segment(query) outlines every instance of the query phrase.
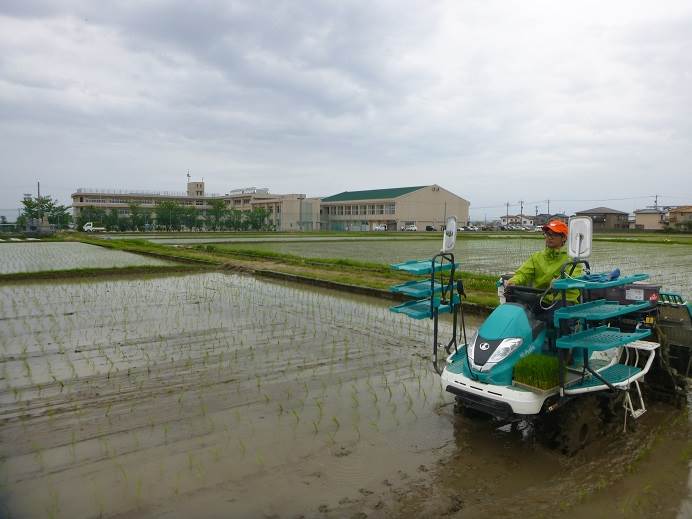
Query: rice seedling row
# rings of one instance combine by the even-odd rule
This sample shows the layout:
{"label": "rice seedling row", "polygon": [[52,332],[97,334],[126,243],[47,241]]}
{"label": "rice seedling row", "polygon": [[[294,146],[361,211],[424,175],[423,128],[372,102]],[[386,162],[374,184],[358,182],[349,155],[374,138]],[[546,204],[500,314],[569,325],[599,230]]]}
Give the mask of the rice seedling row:
{"label": "rice seedling row", "polygon": [[[0,287],[0,456],[0,483],[8,497],[0,513],[52,517],[91,517],[104,513],[132,513],[165,509],[171,501],[222,486],[242,486],[253,480],[262,487],[268,480],[268,472],[288,474],[316,463],[343,468],[345,456],[362,463],[373,444],[385,445],[399,453],[406,451],[400,432],[430,427],[445,396],[429,367],[430,322],[413,322],[388,312],[387,308],[321,292],[258,281],[252,278],[217,273],[150,279]],[[332,493],[347,492],[374,475],[360,466],[354,473],[338,474]],[[300,491],[296,498],[297,510],[316,497]],[[251,505],[238,503],[238,513]]]}
{"label": "rice seedling row", "polygon": [[72,242],[49,242],[45,243],[7,243],[0,245],[0,274],[88,268],[104,268],[153,265],[151,266],[171,265],[172,263],[154,258],[142,256],[126,252],[106,249],[98,246]]}
{"label": "rice seedling row", "polygon": [[[646,272],[650,274],[652,282],[663,285],[665,289],[682,293],[687,298],[692,297],[692,246],[679,244],[609,242],[596,240],[593,247],[593,254],[589,260],[594,271],[603,272],[618,268],[624,273]],[[344,258],[390,264],[410,259],[431,257],[438,250],[439,242],[428,240],[414,240],[398,242],[384,240],[377,242],[338,242],[322,243],[319,247],[307,242],[283,243],[252,243],[251,248],[310,257]],[[532,254],[544,246],[543,239],[498,237],[479,239],[458,240],[456,247],[456,254],[464,271],[495,275],[515,270]],[[217,246],[222,248],[239,249],[246,247],[241,244]]]}

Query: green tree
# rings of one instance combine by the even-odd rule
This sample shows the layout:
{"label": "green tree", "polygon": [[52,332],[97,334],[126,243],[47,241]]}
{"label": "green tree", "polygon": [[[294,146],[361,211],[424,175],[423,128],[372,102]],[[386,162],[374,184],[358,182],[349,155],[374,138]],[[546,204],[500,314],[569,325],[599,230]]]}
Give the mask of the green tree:
{"label": "green tree", "polygon": [[184,208],[174,201],[164,201],[157,205],[156,211],[156,221],[157,225],[162,226],[169,230],[179,229]]}
{"label": "green tree", "polygon": [[71,217],[68,207],[60,204],[50,196],[45,196],[41,197],[35,197],[22,200],[23,208],[21,221],[25,224],[28,219],[39,219],[46,217],[49,223],[56,225],[59,228],[66,228],[71,221]]}
{"label": "green tree", "polygon": [[85,223],[89,222],[93,222],[95,226],[104,226],[106,221],[106,214],[105,210],[101,208],[97,208],[93,206],[88,206],[83,208],[82,208],[77,219],[77,226],[79,230],[82,230]]}
{"label": "green tree", "polygon": [[119,214],[117,208],[112,208],[106,215],[105,221],[106,227],[110,230],[120,230],[120,219]]}
{"label": "green tree", "polygon": [[266,230],[268,227],[267,218],[269,213],[266,209],[262,208],[255,208],[248,213],[246,217],[248,224],[249,229],[254,230]]}
{"label": "green tree", "polygon": [[182,218],[185,226],[191,230],[199,228],[201,221],[199,212],[194,206],[184,207],[182,212],[183,214]]}
{"label": "green tree", "polygon": [[212,225],[215,230],[220,230],[227,213],[225,201],[220,199],[216,199],[209,202],[211,207],[208,212]]}
{"label": "green tree", "polygon": [[132,203],[128,204],[129,218],[130,225],[132,230],[141,230],[144,226],[144,216],[142,210],[141,205],[135,202],[130,202]]}
{"label": "green tree", "polygon": [[231,230],[238,231],[242,229],[243,225],[243,212],[237,209],[230,209],[228,213],[228,225]]}

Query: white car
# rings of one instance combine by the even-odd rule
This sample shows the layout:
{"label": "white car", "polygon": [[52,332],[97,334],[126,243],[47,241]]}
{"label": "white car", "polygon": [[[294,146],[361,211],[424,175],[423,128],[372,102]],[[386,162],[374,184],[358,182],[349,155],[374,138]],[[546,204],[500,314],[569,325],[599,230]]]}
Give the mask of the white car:
{"label": "white car", "polygon": [[88,222],[84,224],[83,229],[84,232],[105,232],[107,228],[103,227],[100,227],[94,226],[93,222]]}
{"label": "white car", "polygon": [[403,229],[406,231],[411,231],[415,232],[418,230],[416,225],[408,225]]}
{"label": "white car", "polygon": [[375,225],[373,228],[374,231],[386,231],[387,229],[387,225],[385,224],[378,224],[380,225]]}

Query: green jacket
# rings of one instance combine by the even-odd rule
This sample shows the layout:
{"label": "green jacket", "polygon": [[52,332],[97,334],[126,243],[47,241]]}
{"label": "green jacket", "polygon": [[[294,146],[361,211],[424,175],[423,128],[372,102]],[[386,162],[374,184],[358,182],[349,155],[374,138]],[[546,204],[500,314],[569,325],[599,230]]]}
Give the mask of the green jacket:
{"label": "green jacket", "polygon": [[[530,256],[528,260],[519,268],[510,280],[513,284],[523,286],[530,286],[544,289],[548,287],[553,279],[558,279],[560,275],[560,269],[565,262],[570,261],[570,258],[564,248],[556,249],[547,247]],[[579,295],[579,291],[575,289],[567,291],[567,299],[572,302],[576,302]],[[582,272],[582,265],[578,264],[571,276],[579,276]],[[556,294],[548,294],[545,299],[550,302],[559,296]]]}

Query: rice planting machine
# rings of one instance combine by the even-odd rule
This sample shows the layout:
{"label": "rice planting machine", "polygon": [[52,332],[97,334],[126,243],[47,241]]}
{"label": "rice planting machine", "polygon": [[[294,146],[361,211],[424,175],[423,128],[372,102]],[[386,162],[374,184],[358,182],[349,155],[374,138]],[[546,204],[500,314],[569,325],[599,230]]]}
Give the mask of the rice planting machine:
{"label": "rice planting machine", "polygon": [[[571,260],[563,265],[559,276],[547,290],[514,286],[507,289],[499,281],[501,303],[485,320],[470,341],[466,340],[463,305],[464,287],[453,252],[456,236],[456,221],[453,217],[448,220],[444,233],[442,251],[429,260],[414,260],[391,265],[394,269],[425,277],[392,287],[391,291],[415,298],[389,309],[414,319],[433,319],[433,363],[444,389],[455,396],[456,408],[463,413],[488,415],[504,423],[529,423],[542,441],[570,455],[584,446],[607,425],[624,421],[623,428],[646,412],[645,397],[666,400],[680,406],[686,401],[686,385],[690,372],[692,341],[692,306],[679,295],[661,292],[658,286],[646,283],[648,274],[593,273],[587,259],[591,252],[592,234],[591,219],[583,217],[570,218],[568,243]],[[443,314],[452,314],[452,338],[440,342],[438,320]],[[567,299],[567,290],[579,292],[578,303],[570,305]],[[446,362],[438,360],[438,353],[444,347]],[[582,264],[583,274],[574,275],[575,267]]]}

